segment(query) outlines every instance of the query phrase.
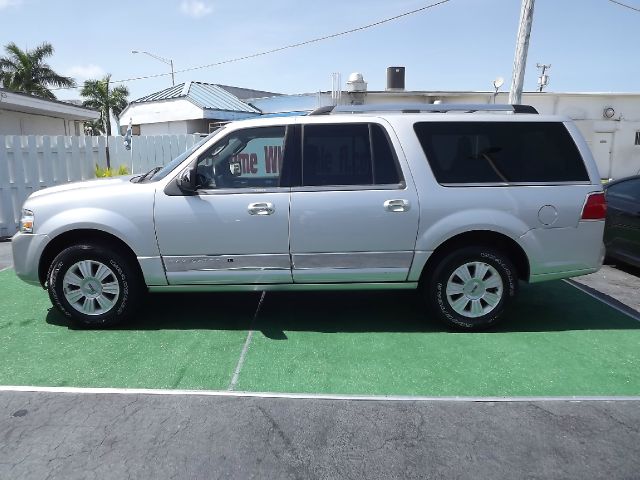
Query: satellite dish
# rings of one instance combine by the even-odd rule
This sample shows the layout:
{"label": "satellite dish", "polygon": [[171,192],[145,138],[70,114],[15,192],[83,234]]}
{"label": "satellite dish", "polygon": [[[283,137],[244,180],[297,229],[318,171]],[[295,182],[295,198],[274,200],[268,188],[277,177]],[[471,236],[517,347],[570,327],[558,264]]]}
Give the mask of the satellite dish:
{"label": "satellite dish", "polygon": [[504,78],[502,77],[498,77],[493,81],[493,85],[496,90],[500,88],[504,83]]}

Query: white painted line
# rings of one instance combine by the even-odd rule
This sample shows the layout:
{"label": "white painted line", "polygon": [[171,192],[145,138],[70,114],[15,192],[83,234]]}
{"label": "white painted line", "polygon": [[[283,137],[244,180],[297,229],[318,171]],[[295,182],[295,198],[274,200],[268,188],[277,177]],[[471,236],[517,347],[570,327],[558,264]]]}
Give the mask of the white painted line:
{"label": "white painted line", "polygon": [[223,397],[253,398],[296,399],[339,400],[414,402],[426,401],[433,402],[519,402],[564,401],[574,402],[593,401],[640,401],[640,396],[553,396],[511,397],[501,396],[497,397],[453,396],[444,397],[387,395],[353,395],[259,392],[196,390],[139,389],[115,388],[52,387],[31,386],[0,386],[0,392],[24,392],[47,393],[76,394],[117,394],[132,395],[200,396]]}
{"label": "white painted line", "polygon": [[640,321],[640,313],[634,311],[631,307],[627,307],[629,310],[623,308],[618,304],[603,296],[598,295],[584,286],[578,282],[568,279],[564,279],[563,281],[568,284],[576,288],[595,299],[596,299],[633,319],[633,320]]}
{"label": "white painted line", "polygon": [[11,265],[3,268],[0,268],[0,272],[10,269],[14,266]]}
{"label": "white painted line", "polygon": [[253,327],[254,325],[266,295],[266,291],[263,291],[259,301],[258,305],[254,314],[246,340],[242,350],[232,378],[227,391],[233,391],[237,384],[239,377],[240,372],[244,364],[246,357],[254,332]]}

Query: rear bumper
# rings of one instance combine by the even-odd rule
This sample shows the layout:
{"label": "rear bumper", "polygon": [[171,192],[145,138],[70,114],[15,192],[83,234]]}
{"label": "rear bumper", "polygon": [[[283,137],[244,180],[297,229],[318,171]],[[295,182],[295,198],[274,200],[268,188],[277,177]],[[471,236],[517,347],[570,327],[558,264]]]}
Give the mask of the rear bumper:
{"label": "rear bumper", "polygon": [[605,249],[603,241],[604,221],[580,221],[577,227],[538,229],[531,230],[520,238],[520,243],[529,258],[530,266],[530,279],[531,283],[583,275],[595,272],[601,267],[604,259]]}
{"label": "rear bumper", "polygon": [[38,272],[40,259],[43,251],[50,239],[47,235],[37,234],[28,234],[18,233],[13,236],[11,244],[12,248],[14,271],[19,278],[27,283],[34,285],[40,285]]}

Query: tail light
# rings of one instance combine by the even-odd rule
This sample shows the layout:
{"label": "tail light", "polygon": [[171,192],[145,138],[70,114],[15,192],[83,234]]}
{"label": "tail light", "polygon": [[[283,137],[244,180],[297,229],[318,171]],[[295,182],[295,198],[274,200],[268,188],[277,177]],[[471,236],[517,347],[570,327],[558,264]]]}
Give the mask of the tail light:
{"label": "tail light", "polygon": [[606,216],[606,210],[607,210],[605,194],[602,192],[593,192],[588,195],[582,211],[581,220],[604,220]]}

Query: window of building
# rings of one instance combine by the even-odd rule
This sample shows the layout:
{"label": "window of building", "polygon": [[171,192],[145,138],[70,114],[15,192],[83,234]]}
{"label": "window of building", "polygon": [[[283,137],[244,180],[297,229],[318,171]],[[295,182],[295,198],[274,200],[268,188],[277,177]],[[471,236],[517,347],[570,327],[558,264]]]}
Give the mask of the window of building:
{"label": "window of building", "polygon": [[422,122],[414,124],[414,128],[437,181],[442,184],[477,183],[540,183],[578,181],[589,181],[588,175],[581,156],[565,126],[557,122]]}
{"label": "window of building", "polygon": [[640,131],[636,131],[635,134],[635,138],[634,145],[640,145]]}
{"label": "window of building", "polygon": [[363,185],[400,184],[400,175],[396,159],[385,132],[379,125],[371,124],[320,124],[303,126],[303,151],[302,182],[304,186],[340,186]]}

